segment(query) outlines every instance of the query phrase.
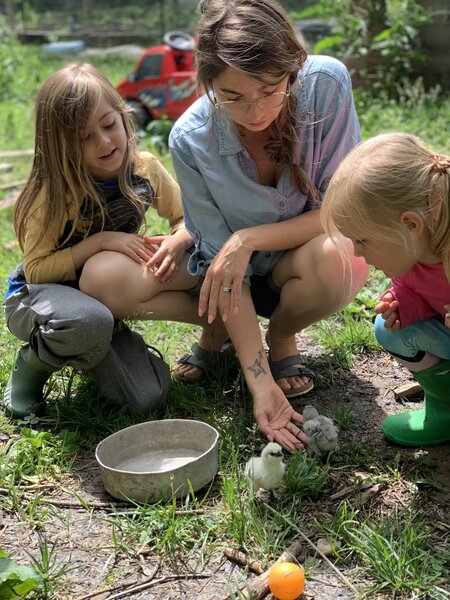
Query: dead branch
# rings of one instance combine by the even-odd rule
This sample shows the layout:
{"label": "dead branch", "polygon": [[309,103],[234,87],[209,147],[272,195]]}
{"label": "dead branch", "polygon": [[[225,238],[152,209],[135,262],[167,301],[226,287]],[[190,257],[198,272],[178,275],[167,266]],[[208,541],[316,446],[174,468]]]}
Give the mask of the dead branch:
{"label": "dead branch", "polygon": [[11,158],[29,156],[33,156],[34,154],[34,149],[27,149],[25,150],[17,150],[1,151],[0,154],[0,159],[7,158]]}
{"label": "dead branch", "polygon": [[21,180],[21,181],[10,182],[5,184],[1,184],[0,186],[0,190],[7,190],[12,189],[18,187],[22,187],[26,182],[25,180]]}
{"label": "dead branch", "polygon": [[422,391],[422,387],[418,383],[412,382],[403,385],[392,389],[396,399],[405,398],[418,394]]}
{"label": "dead branch", "polygon": [[[292,562],[297,560],[302,551],[302,545],[298,540],[290,545],[270,567],[270,568],[262,572],[259,576],[252,580],[248,581],[246,585],[240,588],[240,597],[250,600],[262,600],[269,592],[268,578],[270,570],[277,564],[283,562]],[[233,600],[231,596],[227,596],[226,600]]]}
{"label": "dead branch", "polygon": [[127,584],[108,590],[100,590],[78,598],[77,600],[88,600],[98,595],[123,588],[127,588],[120,592],[106,597],[105,600],[117,600],[135,592],[138,592],[153,586],[177,580],[200,579],[210,578],[212,575],[192,574],[187,574],[183,575],[171,575],[155,580],[153,576],[139,583]]}
{"label": "dead branch", "polygon": [[226,548],[224,551],[224,555],[230,560],[240,565],[249,567],[248,568],[252,571],[259,575],[263,573],[265,569],[263,565],[258,560],[254,559],[247,554],[241,551],[231,548]]}
{"label": "dead branch", "polygon": [[281,518],[293,529],[314,549],[316,553],[320,555],[323,560],[327,563],[343,582],[357,595],[357,590],[353,585],[343,574],[320,550],[298,527],[298,526],[282,514],[274,509],[266,503],[264,502],[266,508]]}

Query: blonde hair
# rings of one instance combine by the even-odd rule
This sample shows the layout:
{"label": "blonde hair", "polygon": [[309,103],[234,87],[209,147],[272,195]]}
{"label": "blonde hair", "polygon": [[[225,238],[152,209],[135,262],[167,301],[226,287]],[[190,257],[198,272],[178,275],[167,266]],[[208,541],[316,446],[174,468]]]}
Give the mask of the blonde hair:
{"label": "blonde hair", "polygon": [[[255,80],[265,84],[275,85],[287,77],[291,86],[296,85],[299,70],[303,67],[307,54],[291,24],[285,11],[276,0],[201,0],[198,7],[201,15],[197,31],[198,40],[195,52],[198,84],[208,93],[212,91],[212,83],[228,66]],[[295,147],[298,140],[296,115],[297,99],[295,93],[291,93],[283,108],[271,127],[271,136],[265,147],[266,152],[273,163],[281,165],[290,165],[294,179],[298,188],[315,202],[318,198],[317,190],[306,173],[302,164],[295,164]]]}
{"label": "blonde hair", "polygon": [[387,241],[401,240],[408,246],[408,228],[400,228],[400,216],[406,211],[414,211],[421,217],[430,234],[430,251],[441,259],[447,276],[450,282],[450,158],[431,151],[418,137],[404,133],[387,133],[372,138],[354,148],[341,163],[333,176],[327,189],[321,211],[321,220],[326,232],[335,238],[341,228],[353,228],[360,235]]}
{"label": "blonde hair", "polygon": [[[119,174],[119,186],[123,195],[133,203],[144,218],[142,203],[131,187],[130,178],[137,162],[134,127],[132,118],[123,100],[109,81],[91,64],[73,64],[55,72],[43,85],[37,96],[35,114],[35,148],[32,169],[24,188],[16,202],[14,210],[14,227],[22,250],[32,204],[39,192],[44,190],[43,216],[42,223],[62,224],[69,205],[74,202],[80,206],[85,201],[91,206],[83,216],[84,220],[99,210],[104,224],[105,220],[105,209],[98,187],[86,167],[84,160],[82,133],[92,112],[105,99],[122,118],[128,141],[128,147]],[[80,219],[80,214],[72,224],[72,228],[60,245],[67,242],[75,230]]]}

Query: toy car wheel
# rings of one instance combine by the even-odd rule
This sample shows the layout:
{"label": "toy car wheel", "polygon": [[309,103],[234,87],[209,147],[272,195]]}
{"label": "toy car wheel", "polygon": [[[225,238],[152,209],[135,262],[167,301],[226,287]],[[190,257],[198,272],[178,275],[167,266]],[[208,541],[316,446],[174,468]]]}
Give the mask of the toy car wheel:
{"label": "toy car wheel", "polygon": [[170,31],[165,33],[163,39],[166,44],[172,48],[179,51],[192,51],[195,47],[195,39],[191,35],[186,32],[182,31]]}
{"label": "toy car wheel", "polygon": [[145,108],[140,102],[132,101],[128,101],[127,105],[131,111],[135,122],[136,128],[139,130],[145,130],[147,124],[151,121],[151,117]]}

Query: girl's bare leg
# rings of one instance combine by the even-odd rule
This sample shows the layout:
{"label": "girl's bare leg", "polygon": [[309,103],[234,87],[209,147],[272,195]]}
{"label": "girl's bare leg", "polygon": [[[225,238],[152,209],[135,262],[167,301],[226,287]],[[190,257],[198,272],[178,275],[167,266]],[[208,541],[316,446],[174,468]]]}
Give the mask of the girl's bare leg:
{"label": "girl's bare leg", "polygon": [[[140,265],[121,253],[105,251],[97,254],[87,261],[84,267],[80,281],[80,289],[89,295],[99,300],[108,307],[117,319],[169,320],[202,326],[202,333],[198,344],[206,350],[219,350],[228,336],[221,320],[217,319],[213,324],[209,325],[204,317],[198,317],[198,298],[185,291],[194,288],[200,278],[189,275],[187,271],[187,255],[170,282],[161,283],[147,267]],[[182,378],[195,380],[202,376],[201,370],[192,365],[179,365],[177,371]]]}

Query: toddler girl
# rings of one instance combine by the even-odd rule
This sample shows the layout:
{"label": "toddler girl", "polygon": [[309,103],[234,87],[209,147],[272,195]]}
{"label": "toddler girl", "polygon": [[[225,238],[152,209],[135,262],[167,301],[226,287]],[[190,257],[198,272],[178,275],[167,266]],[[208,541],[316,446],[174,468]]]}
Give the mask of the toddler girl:
{"label": "toddler girl", "polygon": [[366,261],[392,278],[392,289],[385,292],[376,307],[375,333],[380,344],[409,370],[425,391],[425,403],[423,409],[386,417],[383,426],[384,435],[393,442],[408,446],[422,446],[440,444],[450,439],[450,157],[429,150],[417,137],[403,133],[390,133],[375,137],[356,147],[343,161],[332,178],[322,209],[322,220],[327,231],[332,234],[339,232],[353,242],[355,256],[363,256]]}

